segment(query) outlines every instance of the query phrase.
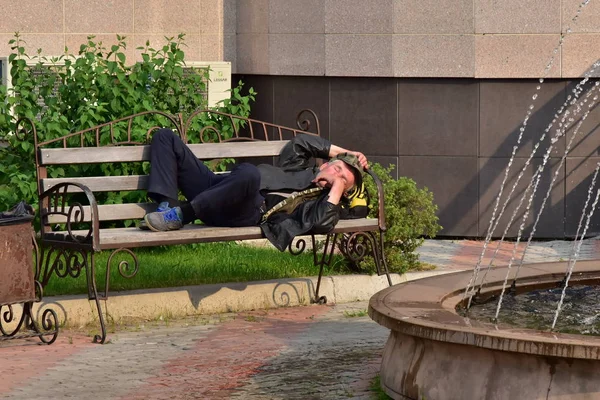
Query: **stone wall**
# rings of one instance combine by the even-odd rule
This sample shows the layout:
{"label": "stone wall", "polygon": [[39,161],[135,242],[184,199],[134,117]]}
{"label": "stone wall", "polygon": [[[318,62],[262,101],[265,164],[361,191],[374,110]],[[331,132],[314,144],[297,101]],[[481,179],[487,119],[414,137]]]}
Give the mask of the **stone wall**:
{"label": "stone wall", "polygon": [[[558,109],[564,104],[578,80],[549,79],[537,90],[539,82],[533,79],[449,79],[305,77],[238,75],[235,79],[242,79],[259,93],[251,116],[293,127],[299,109],[310,108],[319,116],[321,135],[344,147],[362,150],[371,161],[395,165],[395,174],[414,178],[418,185],[428,187],[434,194],[443,231],[442,236],[485,236],[502,180],[529,106],[534,107],[504,190],[505,195],[512,189],[513,183],[538,142],[539,147],[518,186],[496,232],[500,236],[533,175],[533,169],[541,165],[551,137],[555,135],[560,117],[541,143],[540,138]],[[569,156],[559,168],[566,147],[575,131],[571,129],[555,143],[526,223],[526,233],[530,232],[554,173],[558,170],[558,175],[536,230],[537,238],[561,238],[575,236],[593,170],[600,159],[600,108],[596,103],[572,142]],[[600,234],[600,215],[597,211],[588,234]],[[574,116],[575,107],[568,107],[574,126],[579,122],[585,110]],[[508,232],[509,237],[516,237],[520,220]]]}
{"label": "stone wall", "polygon": [[[600,56],[596,50],[600,44],[600,4],[591,2],[578,14],[582,0],[374,0],[240,0],[237,4],[237,71],[241,73],[279,75],[399,77],[535,78],[542,76],[567,78],[581,76]],[[550,68],[546,68],[561,37],[570,28],[563,47],[558,49]]]}

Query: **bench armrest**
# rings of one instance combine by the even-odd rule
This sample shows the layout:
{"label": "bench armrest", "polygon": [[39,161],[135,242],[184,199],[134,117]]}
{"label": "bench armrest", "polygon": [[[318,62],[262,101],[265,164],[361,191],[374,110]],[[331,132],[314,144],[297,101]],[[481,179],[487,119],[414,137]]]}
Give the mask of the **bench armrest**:
{"label": "bench armrest", "polygon": [[385,206],[384,191],[382,182],[378,176],[370,169],[366,169],[367,174],[371,176],[376,185],[377,190],[378,202],[378,223],[379,227],[382,232],[387,230],[385,216]]}
{"label": "bench armrest", "polygon": [[[66,217],[66,226],[68,233],[68,241],[81,244],[92,244],[92,248],[96,251],[99,251],[99,223],[97,202],[93,193],[87,186],[79,183],[71,182],[64,182],[56,185],[45,191],[39,196],[40,202],[40,212],[42,228],[41,236],[43,240],[48,232],[48,222],[47,217],[51,215],[61,215]],[[69,206],[67,203],[67,195],[70,191],[68,186],[74,186],[80,189],[86,197],[88,202],[87,207],[77,202],[71,202]],[[86,222],[86,219],[90,225],[86,233],[73,234],[73,229],[76,225]],[[87,209],[90,214],[90,218],[86,218],[85,213]]]}

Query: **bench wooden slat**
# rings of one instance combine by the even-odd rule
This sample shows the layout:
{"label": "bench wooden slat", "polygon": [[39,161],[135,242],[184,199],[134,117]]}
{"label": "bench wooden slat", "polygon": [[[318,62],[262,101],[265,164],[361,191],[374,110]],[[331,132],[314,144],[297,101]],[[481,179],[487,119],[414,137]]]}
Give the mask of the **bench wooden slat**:
{"label": "bench wooden slat", "polygon": [[[149,161],[150,145],[139,145],[137,146],[119,146],[71,148],[40,149],[40,164],[45,165],[86,164],[117,162],[130,162]],[[188,145],[198,159],[233,158],[272,156],[277,156],[288,141],[283,140],[275,141],[238,142],[193,144]]]}
{"label": "bench wooden slat", "polygon": [[[156,203],[127,203],[129,204],[98,205],[99,221],[109,221],[133,219],[142,219],[147,212],[155,211],[157,206]],[[60,215],[54,214],[48,216],[48,223],[51,224],[66,223],[67,217]],[[89,222],[91,218],[90,206],[83,206],[84,217],[83,221]]]}
{"label": "bench wooden slat", "polygon": [[[238,228],[214,227],[199,225],[186,225],[182,230],[163,232],[155,232],[145,231],[135,228],[116,228],[100,230],[100,248],[104,249],[144,247],[167,244],[182,244],[238,240],[259,239],[263,237],[259,227],[242,227]],[[356,219],[354,220],[340,220],[333,232],[340,232],[373,231],[378,229],[377,219]],[[44,236],[49,240],[63,240],[68,236],[67,232],[53,232]],[[74,235],[87,235],[87,231],[75,231]]]}
{"label": "bench wooden slat", "polygon": [[[129,176],[108,176],[96,177],[74,178],[47,178],[41,180],[43,191],[47,190],[55,185],[66,182],[79,183],[85,185],[93,192],[121,191],[140,190],[145,190],[148,185],[148,175],[133,175]],[[67,186],[67,193],[74,193],[83,191],[76,186]]]}

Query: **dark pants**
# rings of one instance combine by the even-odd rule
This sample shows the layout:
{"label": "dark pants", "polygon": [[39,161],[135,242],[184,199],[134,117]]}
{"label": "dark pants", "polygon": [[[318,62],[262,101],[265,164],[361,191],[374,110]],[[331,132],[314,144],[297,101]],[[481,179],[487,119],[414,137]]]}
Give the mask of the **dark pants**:
{"label": "dark pants", "polygon": [[261,217],[260,208],[264,198],[259,194],[260,184],[260,174],[258,169],[253,165],[246,163],[241,164],[236,167],[228,174],[216,174],[209,170],[175,134],[170,129],[161,129],[153,134],[151,146],[151,168],[149,179],[148,193],[151,198],[157,199],[156,194],[173,199],[177,199],[179,189],[190,203],[197,217],[207,225],[220,226],[246,226],[257,225]]}

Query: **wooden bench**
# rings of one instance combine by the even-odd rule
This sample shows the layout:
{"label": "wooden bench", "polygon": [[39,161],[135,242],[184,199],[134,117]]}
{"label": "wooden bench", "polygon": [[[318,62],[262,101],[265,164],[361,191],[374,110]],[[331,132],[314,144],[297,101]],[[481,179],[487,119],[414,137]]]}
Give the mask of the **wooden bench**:
{"label": "wooden bench", "polygon": [[[136,121],[159,118],[163,126],[173,129],[186,143],[190,143],[190,136],[201,138],[200,143],[189,145],[196,156],[204,160],[226,158],[275,157],[292,136],[302,133],[319,135],[319,123],[313,111],[305,110],[298,114],[296,129],[264,122],[200,109],[185,119],[180,115],[171,115],[160,112],[146,112],[113,121],[51,140],[40,141],[33,124],[29,122],[34,135],[41,221],[41,253],[42,285],[46,286],[53,273],[59,277],[76,277],[85,272],[87,278],[88,298],[96,303],[102,333],[95,336],[94,341],[104,343],[106,336],[105,324],[100,302],[108,297],[110,270],[114,260],[121,259],[118,265],[121,276],[131,278],[138,272],[138,261],[132,249],[149,246],[256,239],[263,238],[259,227],[228,228],[190,224],[180,230],[167,232],[153,232],[140,230],[135,227],[106,227],[111,223],[127,220],[141,220],[147,212],[155,210],[156,205],[152,203],[98,204],[98,193],[146,190],[148,175],[98,176],[81,176],[66,178],[52,178],[52,169],[72,165],[111,163],[137,163],[149,160],[149,137],[159,126],[146,130],[143,140],[135,140]],[[315,265],[321,267],[312,302],[325,303],[327,298],[318,295],[324,266],[329,266],[336,245],[347,258],[357,261],[369,254],[374,255],[379,275],[385,274],[391,283],[382,249],[385,228],[383,191],[381,181],[369,171],[378,188],[379,219],[341,220],[325,239],[325,247],[322,253],[317,253],[314,235],[301,238],[288,248],[292,254],[298,254],[305,250],[307,237],[311,237]],[[96,283],[95,253],[104,250],[111,250],[107,264],[104,290],[100,293]],[[220,121],[224,128],[215,127],[214,121]],[[210,143],[204,139],[209,136],[218,142]],[[205,126],[199,125],[199,121],[213,121]],[[315,132],[308,132],[314,123]]]}

